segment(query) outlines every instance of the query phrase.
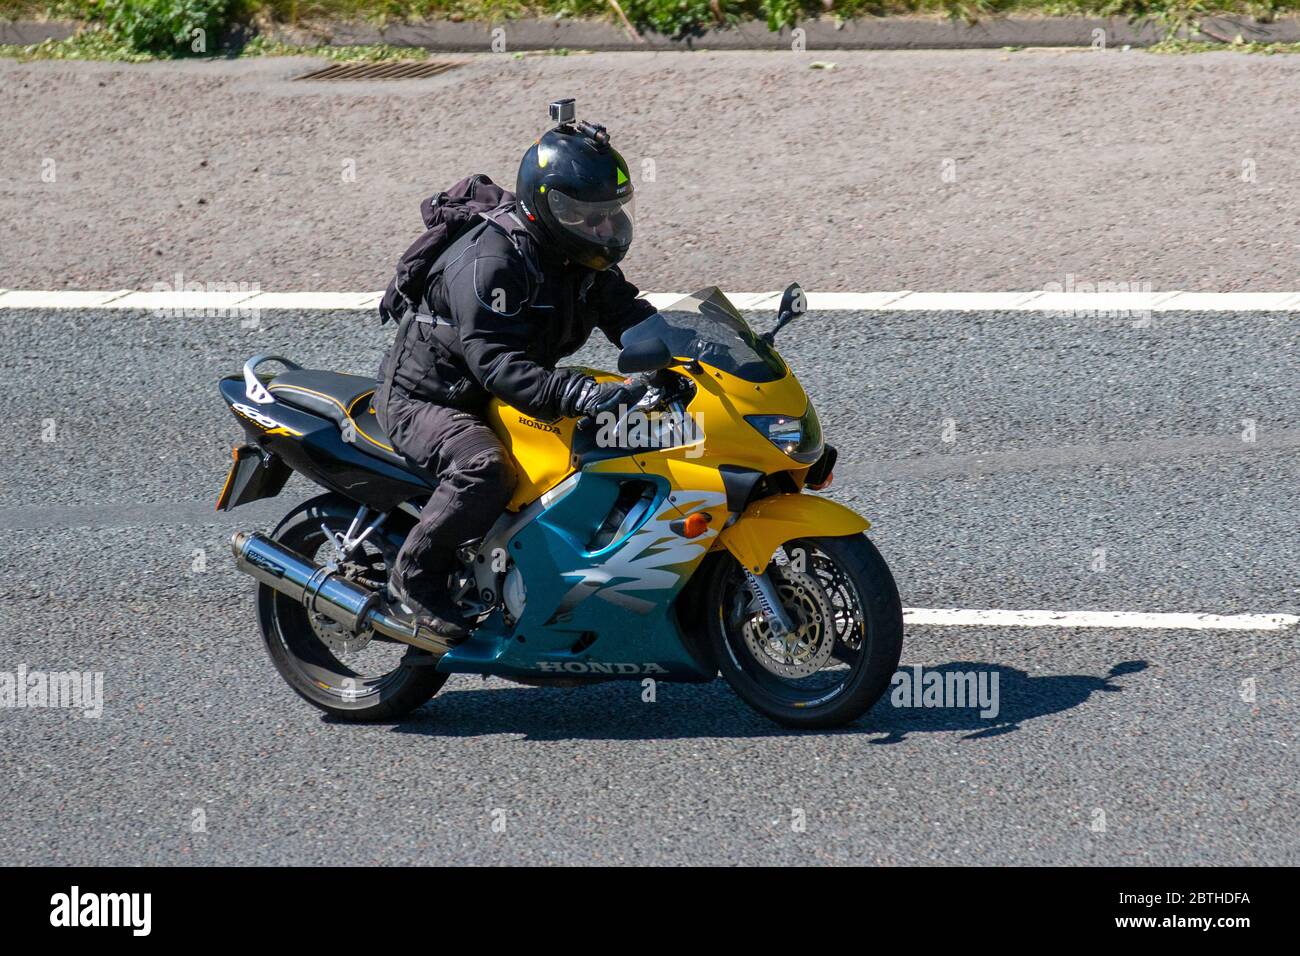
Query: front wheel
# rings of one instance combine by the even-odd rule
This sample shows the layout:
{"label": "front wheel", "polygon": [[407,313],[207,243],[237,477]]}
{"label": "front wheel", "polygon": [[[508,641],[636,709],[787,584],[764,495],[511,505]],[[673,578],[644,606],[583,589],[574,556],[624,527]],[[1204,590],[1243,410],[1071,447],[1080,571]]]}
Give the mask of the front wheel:
{"label": "front wheel", "polygon": [[731,556],[715,565],[714,608],[707,616],[709,639],[723,676],[746,704],[784,726],[811,729],[841,726],[864,714],[885,691],[900,659],[903,631],[901,603],[893,578],[883,558],[865,535],[796,539],[779,548],[768,570],[793,627],[785,636],[773,633],[742,568]]}

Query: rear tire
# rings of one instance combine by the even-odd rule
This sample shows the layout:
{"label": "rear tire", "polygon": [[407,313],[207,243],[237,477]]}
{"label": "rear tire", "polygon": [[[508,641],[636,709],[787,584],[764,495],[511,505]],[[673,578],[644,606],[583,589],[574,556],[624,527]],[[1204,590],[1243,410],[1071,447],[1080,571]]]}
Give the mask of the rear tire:
{"label": "rear tire", "polygon": [[[787,556],[802,548],[807,556],[803,574],[783,574],[788,564],[769,566],[792,618],[813,622],[805,631],[808,643],[799,645],[808,673],[799,673],[802,664],[793,657],[782,660],[779,639],[771,638],[753,610],[743,570],[731,555],[715,563],[708,593],[713,595],[706,618],[709,641],[723,676],[745,703],[783,726],[802,729],[821,729],[841,726],[854,720],[871,708],[887,689],[901,655],[903,628],[901,602],[891,572],[874,545],[862,534],[852,536],[799,539],[782,546]],[[778,649],[770,655],[763,652],[770,646]]]}
{"label": "rear tire", "polygon": [[[382,721],[400,718],[427,702],[444,684],[448,676],[434,668],[434,655],[374,636],[363,647],[371,661],[378,657],[375,672],[360,669],[357,661],[340,659],[339,653],[346,657],[346,635],[329,631],[333,647],[319,636],[330,624],[312,618],[301,604],[259,583],[257,595],[257,615],[264,643],[275,667],[292,689],[307,702],[338,719],[354,722]],[[334,532],[346,532],[358,506],[342,496],[328,494],[309,500],[284,517],[271,536],[277,542],[315,561],[318,550],[329,547],[322,524]],[[364,584],[382,588],[402,541],[401,535],[373,534],[361,547],[369,558]]]}

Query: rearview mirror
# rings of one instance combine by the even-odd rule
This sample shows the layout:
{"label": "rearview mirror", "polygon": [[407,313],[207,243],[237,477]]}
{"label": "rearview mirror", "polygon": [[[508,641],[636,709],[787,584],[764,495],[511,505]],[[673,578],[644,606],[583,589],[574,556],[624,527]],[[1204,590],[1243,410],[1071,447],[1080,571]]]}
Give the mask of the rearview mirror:
{"label": "rearview mirror", "polygon": [[806,296],[798,282],[793,282],[784,290],[778,314],[790,313],[792,317],[804,314],[807,310]]}
{"label": "rearview mirror", "polygon": [[619,354],[618,368],[621,373],[638,373],[661,370],[673,364],[673,356],[664,342],[658,337],[641,338],[624,347]]}
{"label": "rearview mirror", "polygon": [[768,344],[772,345],[777,334],[797,316],[804,314],[807,310],[807,303],[806,296],[799,283],[793,282],[784,291],[778,312],[778,320],[776,326],[768,332],[763,334],[759,337]]}

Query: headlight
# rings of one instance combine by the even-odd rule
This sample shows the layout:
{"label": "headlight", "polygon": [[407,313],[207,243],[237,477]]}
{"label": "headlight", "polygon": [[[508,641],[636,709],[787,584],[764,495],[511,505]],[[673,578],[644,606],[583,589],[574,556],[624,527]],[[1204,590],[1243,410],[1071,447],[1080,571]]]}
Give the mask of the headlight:
{"label": "headlight", "polygon": [[811,402],[802,418],[777,415],[759,415],[747,416],[746,420],[770,441],[798,463],[813,464],[823,453],[823,441],[819,422]]}

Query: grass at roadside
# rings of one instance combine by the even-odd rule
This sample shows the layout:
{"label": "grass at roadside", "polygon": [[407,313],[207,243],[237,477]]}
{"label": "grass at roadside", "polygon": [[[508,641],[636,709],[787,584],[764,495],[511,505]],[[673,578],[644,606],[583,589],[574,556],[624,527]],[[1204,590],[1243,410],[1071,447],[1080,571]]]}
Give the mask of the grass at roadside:
{"label": "grass at roadside", "polygon": [[1228,43],[1173,39],[1168,39],[1148,48],[1150,52],[1161,54],[1182,54],[1199,53],[1228,50],[1239,52],[1264,55],[1300,53],[1300,43],[1265,43],[1251,42],[1238,38],[1234,42]]}
{"label": "grass at roadside", "polygon": [[[1144,17],[1165,21],[1226,14],[1266,19],[1289,13],[1300,13],[1300,0],[620,0],[621,9],[639,26],[654,26],[664,33],[754,19],[782,25],[802,17],[829,16],[844,19],[866,16],[932,14],[974,21],[996,15],[1076,15]],[[90,21],[102,17],[104,9],[116,6],[181,7],[220,7],[233,18],[247,20],[259,19],[285,23],[327,19],[376,22],[415,21],[434,19],[469,20],[497,20],[536,16],[606,18],[615,16],[610,0],[0,0],[0,19],[59,18]]]}
{"label": "grass at roadside", "polygon": [[[65,40],[48,40],[38,44],[25,46],[0,44],[0,58],[11,58],[19,61],[46,60],[95,60],[125,62],[145,62],[161,58],[150,54],[136,52],[122,45],[103,31],[88,30]],[[309,56],[343,62],[418,61],[432,58],[432,52],[418,48],[383,45],[325,45],[307,46],[288,44],[258,35],[237,50],[228,53],[242,57]],[[574,52],[566,49],[512,53],[514,59],[529,56],[566,56]]]}
{"label": "grass at roadside", "polygon": [[[21,61],[44,60],[98,60],[124,62],[143,62],[163,58],[151,53],[138,52],[117,40],[105,30],[89,29],[65,40],[47,40],[39,44],[25,46],[0,44],[0,57],[11,58]],[[430,58],[428,51],[417,49],[384,45],[344,46],[298,46],[270,40],[258,35],[237,50],[228,52],[240,56],[313,56],[339,61],[372,62],[390,60],[417,60]]]}
{"label": "grass at roadside", "polygon": [[[1068,15],[1117,16],[1157,23],[1169,38],[1155,52],[1190,52],[1226,46],[1253,53],[1296,52],[1294,44],[1260,44],[1234,41],[1241,38],[1206,34],[1205,41],[1171,38],[1193,36],[1205,18],[1216,15],[1232,15],[1266,21],[1281,15],[1300,13],[1300,0],[529,0],[194,0],[0,0],[0,19],[73,19],[88,25],[77,37],[25,47],[0,46],[0,56],[25,58],[134,60],[219,53],[259,55],[306,51],[299,48],[284,48],[255,35],[253,41],[223,52],[215,47],[234,27],[242,37],[266,25],[342,20],[384,23],[437,19],[494,21],[533,16],[612,18],[622,13],[639,28],[679,37],[748,20],[765,21],[773,30],[810,16],[851,17],[908,14],[940,15],[972,22],[999,15]],[[387,59],[420,55],[398,48],[378,46],[312,50],[339,59]]]}

